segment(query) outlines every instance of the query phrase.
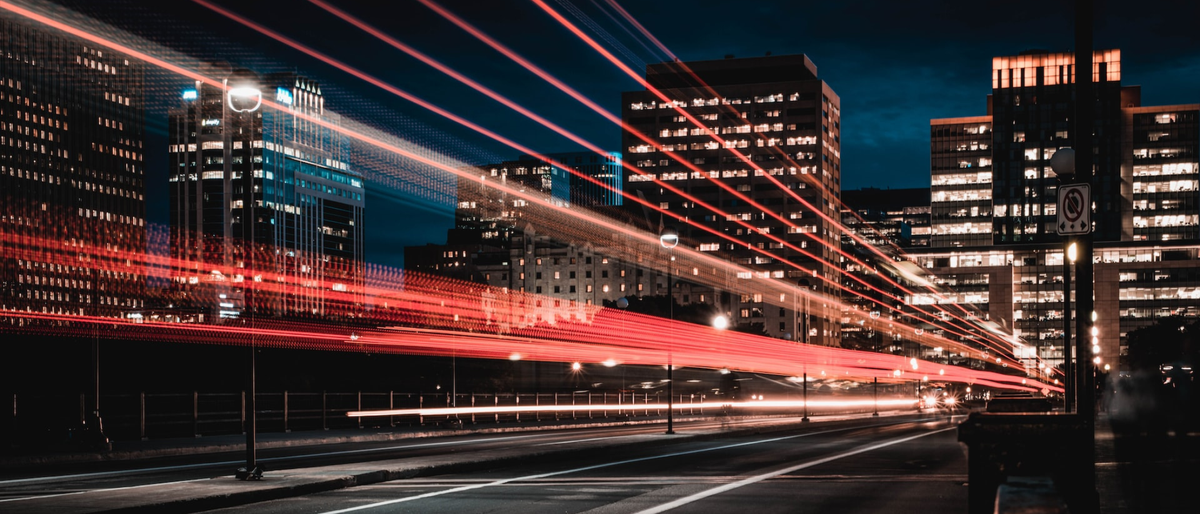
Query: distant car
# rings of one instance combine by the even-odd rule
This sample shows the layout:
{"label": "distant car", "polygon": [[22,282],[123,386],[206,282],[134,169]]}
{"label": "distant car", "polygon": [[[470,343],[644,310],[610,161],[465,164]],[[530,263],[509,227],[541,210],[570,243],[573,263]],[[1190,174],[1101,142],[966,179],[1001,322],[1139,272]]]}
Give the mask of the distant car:
{"label": "distant car", "polygon": [[949,394],[943,393],[939,396],[930,395],[922,397],[920,401],[920,408],[925,409],[953,409],[957,408],[958,402],[957,398]]}

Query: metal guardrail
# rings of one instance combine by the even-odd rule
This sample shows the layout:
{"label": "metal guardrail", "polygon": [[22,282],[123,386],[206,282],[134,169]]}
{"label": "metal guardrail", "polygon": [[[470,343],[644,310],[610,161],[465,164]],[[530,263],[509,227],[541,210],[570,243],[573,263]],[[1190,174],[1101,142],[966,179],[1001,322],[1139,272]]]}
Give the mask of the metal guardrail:
{"label": "metal guardrail", "polygon": [[[258,432],[289,432],[295,430],[317,430],[435,425],[442,426],[449,422],[477,424],[592,419],[622,419],[665,415],[665,392],[490,393],[466,393],[453,396],[447,393],[366,392],[299,392],[283,391],[256,394]],[[103,395],[100,402],[104,433],[113,440],[135,440],[244,433],[247,401],[244,392],[147,393]],[[53,438],[57,432],[66,433],[79,427],[85,418],[89,404],[85,395],[12,395],[7,420],[15,430]],[[461,416],[428,415],[349,417],[348,412],[370,410],[418,409],[442,407],[505,407],[531,405],[575,406],[562,412],[510,412],[465,414]],[[704,394],[679,394],[675,399],[676,413],[688,415],[722,414],[701,404],[713,404]],[[605,409],[587,410],[585,405],[606,405]],[[859,409],[840,409],[837,413],[865,411]]]}

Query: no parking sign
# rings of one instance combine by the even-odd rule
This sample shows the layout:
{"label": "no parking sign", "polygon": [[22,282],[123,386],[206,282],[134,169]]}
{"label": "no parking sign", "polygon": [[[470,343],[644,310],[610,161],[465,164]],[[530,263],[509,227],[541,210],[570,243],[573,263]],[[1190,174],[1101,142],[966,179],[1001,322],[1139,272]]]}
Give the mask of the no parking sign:
{"label": "no parking sign", "polygon": [[1057,210],[1058,216],[1057,231],[1059,235],[1079,235],[1091,233],[1092,228],[1091,219],[1091,211],[1090,188],[1088,184],[1061,185],[1058,190],[1058,203]]}

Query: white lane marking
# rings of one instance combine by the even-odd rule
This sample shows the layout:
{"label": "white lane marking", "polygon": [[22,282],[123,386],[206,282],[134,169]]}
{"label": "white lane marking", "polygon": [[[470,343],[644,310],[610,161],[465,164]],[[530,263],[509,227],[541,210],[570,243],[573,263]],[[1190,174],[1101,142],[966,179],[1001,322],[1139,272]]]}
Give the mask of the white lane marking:
{"label": "white lane marking", "polygon": [[935,434],[956,429],[956,426],[866,446],[845,452],[818,459],[775,471],[748,478],[685,497],[648,509],[642,510],[636,514],[655,514],[671,510],[695,502],[699,500],[799,470],[898,444]]}
{"label": "white lane marking", "polygon": [[[67,475],[7,480],[0,481],[0,486],[43,481],[52,481],[101,477],[107,476],[172,471],[239,464],[245,462],[244,460],[156,467]],[[461,441],[449,441],[406,445],[378,448],[372,448],[308,454],[259,459],[260,462],[275,462],[315,457],[321,457],[396,450],[457,444],[474,444],[544,436],[545,434],[509,436]]]}
{"label": "white lane marking", "polygon": [[[464,486],[407,497],[356,506],[344,509],[323,512],[322,514],[340,514],[434,497],[449,494],[502,485],[517,481],[534,480],[555,476],[633,463],[692,454],[767,443],[831,433],[883,426],[893,426],[903,423],[887,423],[855,427],[849,427],[824,431],[806,433],[727,445],[619,461],[554,472],[503,479],[475,485]],[[952,427],[940,431],[949,430],[956,427]]]}
{"label": "white lane marking", "polygon": [[558,445],[592,441],[611,439],[633,437],[641,434],[633,434],[631,435],[627,435],[611,436],[590,438],[574,440],[562,441],[546,443],[542,443],[535,445],[537,446]]}
{"label": "white lane marking", "polygon": [[208,480],[206,477],[202,479],[194,479],[161,483],[145,484],[112,488],[85,490],[87,491],[77,491],[66,493],[15,498],[0,500],[0,503],[16,501],[33,500],[47,498],[52,498],[97,492],[105,492],[127,490],[155,486],[171,485]]}

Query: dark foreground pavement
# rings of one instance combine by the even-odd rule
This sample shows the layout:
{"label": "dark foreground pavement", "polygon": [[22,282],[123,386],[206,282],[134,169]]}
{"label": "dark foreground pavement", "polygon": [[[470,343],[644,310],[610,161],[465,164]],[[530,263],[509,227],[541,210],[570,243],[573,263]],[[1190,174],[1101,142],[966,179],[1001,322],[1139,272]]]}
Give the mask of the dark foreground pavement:
{"label": "dark foreground pavement", "polygon": [[[574,441],[533,446],[519,444],[486,450],[451,452],[434,455],[266,471],[261,481],[240,481],[228,475],[159,483],[98,485],[71,490],[56,489],[42,494],[23,494],[17,489],[0,498],[0,510],[7,513],[30,512],[51,512],[58,514],[101,512],[194,512],[237,506],[407,478],[487,470],[533,462],[602,456],[615,450],[753,434],[769,433],[814,426],[831,427],[861,423],[868,415],[814,417],[814,423],[802,423],[797,416],[750,419],[677,419],[678,429],[693,421],[694,425],[669,436],[657,429],[618,437],[582,437]],[[65,469],[78,470],[83,464],[105,459],[143,459],[242,450],[243,438],[233,436],[169,441],[132,442],[117,446],[111,454],[89,454],[25,457],[26,465],[12,459],[0,464],[9,480],[0,480],[0,486],[41,481],[49,468],[64,475],[63,461],[76,461]],[[371,442],[468,433],[519,431],[519,427],[501,427],[493,429],[457,431],[381,430],[280,434],[267,434],[260,437],[259,447],[318,445],[316,451],[332,443]],[[927,417],[945,419],[935,414],[919,415],[907,410],[902,413],[882,413],[880,423]],[[590,423],[574,425],[579,428],[630,424],[625,423]],[[18,478],[24,465],[29,479]],[[137,464],[154,466],[149,460]]]}
{"label": "dark foreground pavement", "polygon": [[[55,492],[43,496],[11,494],[0,498],[0,512],[46,512],[61,514],[97,512],[193,512],[239,506],[407,478],[477,472],[544,461],[593,457],[632,448],[814,427],[829,428],[867,422],[868,416],[814,418],[814,423],[803,424],[796,418],[771,418],[755,420],[751,424],[711,423],[670,436],[655,432],[615,438],[582,438],[567,444],[504,447],[427,456],[266,471],[263,481],[242,482],[229,475],[173,482]],[[1117,437],[1102,417],[1096,436],[1096,470],[1101,512],[1116,514],[1143,512],[1184,512],[1194,510],[1196,489],[1190,479],[1199,468],[1196,458],[1200,435],[1178,436],[1154,436],[1123,433]],[[124,460],[140,464],[156,458],[204,455],[243,450],[244,438],[240,436],[122,443],[110,453],[30,456],[0,460],[0,470],[10,482],[46,474],[32,470],[55,467],[80,468],[90,462]],[[351,430],[309,433],[264,434],[258,439],[261,448],[310,446],[392,440],[480,432],[440,430]],[[915,418],[911,411],[882,416],[879,423]],[[487,432],[500,432],[549,428],[545,427],[497,427]]]}

